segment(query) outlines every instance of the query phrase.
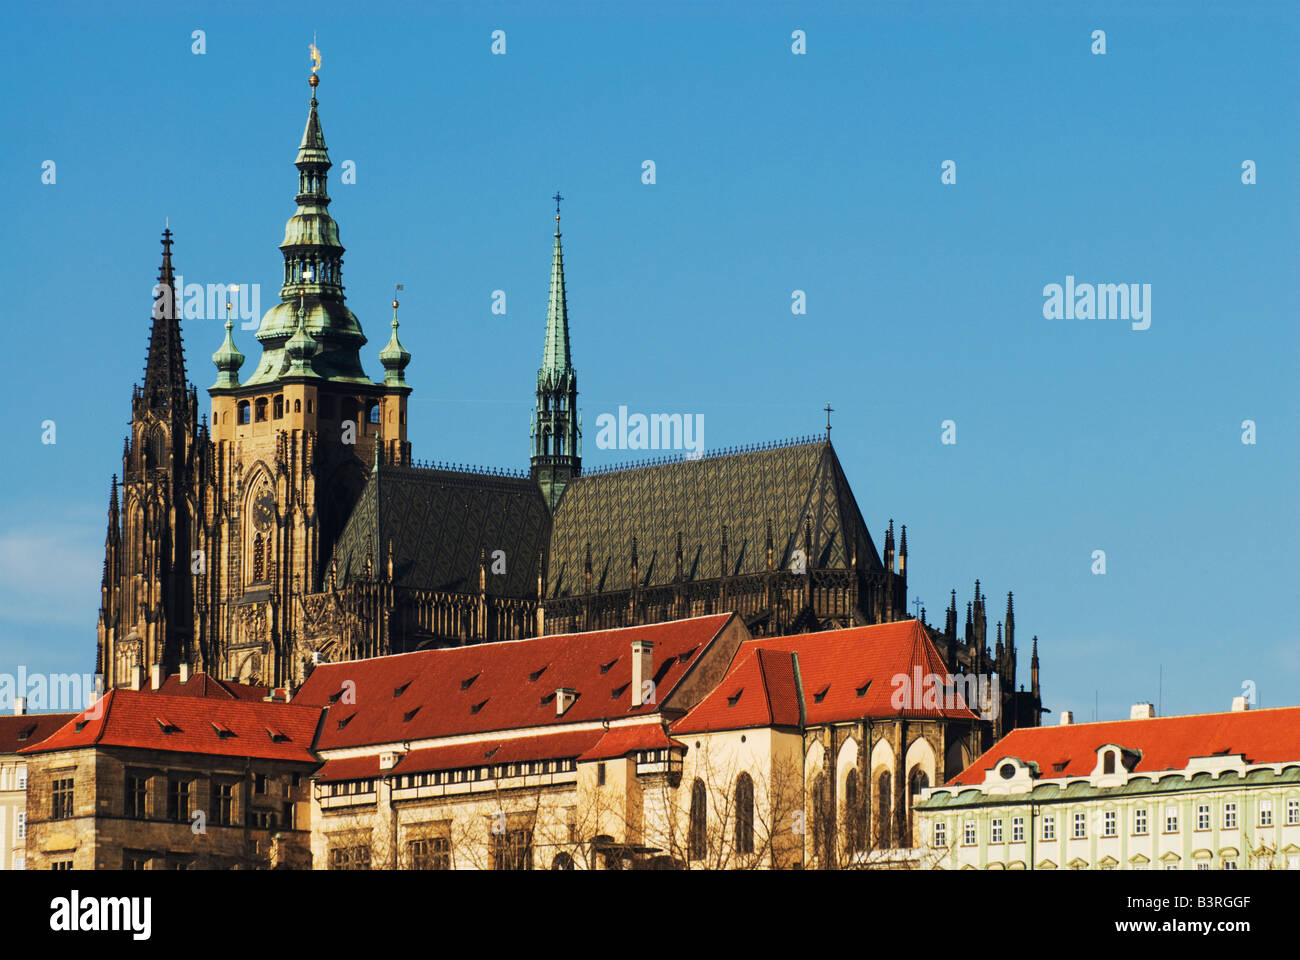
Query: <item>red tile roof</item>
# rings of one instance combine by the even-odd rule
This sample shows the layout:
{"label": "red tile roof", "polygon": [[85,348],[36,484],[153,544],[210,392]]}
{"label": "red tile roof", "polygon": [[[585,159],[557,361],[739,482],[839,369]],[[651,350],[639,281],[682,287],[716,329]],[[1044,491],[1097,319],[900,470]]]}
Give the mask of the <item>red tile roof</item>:
{"label": "red tile roof", "polygon": [[1216,754],[1244,755],[1247,763],[1300,762],[1300,707],[1259,710],[1015,729],[949,782],[955,785],[983,784],[986,772],[1004,757],[1013,757],[1038,764],[1041,779],[1090,776],[1097,763],[1096,750],[1107,743],[1142,751],[1133,772],[1142,773],[1185,769],[1191,757],[1204,757]]}
{"label": "red tile roof", "polygon": [[760,648],[750,649],[747,643],[738,652],[736,660],[720,682],[708,696],[672,726],[673,733],[679,734],[770,726],[797,727],[801,725],[793,654],[789,652]]}
{"label": "red tile roof", "polygon": [[69,713],[51,713],[14,716],[0,716],[0,754],[13,754],[24,748],[39,743],[58,729],[76,715]]}
{"label": "red tile roof", "polygon": [[100,701],[79,714],[38,745],[21,750],[24,754],[91,746],[116,746],[212,755],[318,762],[311,750],[322,711],[308,706],[189,696],[171,696],[149,692],[114,688]]}
{"label": "red tile roof", "polygon": [[[204,673],[192,673],[187,683],[181,684],[179,674],[173,674],[164,679],[157,692],[164,695],[202,697],[263,701],[269,693],[270,687],[249,685],[230,680],[223,681]],[[143,689],[152,693],[152,684],[150,680]]]}
{"label": "red tile roof", "polygon": [[657,721],[650,723],[641,723],[630,726],[614,727],[604,733],[590,749],[580,755],[577,759],[584,762],[620,758],[633,751],[678,747],[685,748],[684,744],[668,736],[662,724]]}
{"label": "red tile roof", "polygon": [[[905,621],[791,636],[755,639],[742,644],[724,678],[704,700],[672,727],[673,734],[774,725],[798,726],[798,702],[791,653],[796,654],[808,726],[869,717],[950,718],[975,719],[958,695],[955,708],[924,706],[918,689],[901,709],[893,705],[896,692],[917,686],[916,679],[932,674],[945,678],[949,670],[918,620]],[[907,688],[896,682],[898,677],[907,677]]]}
{"label": "red tile roof", "polygon": [[[317,748],[324,750],[553,725],[618,719],[640,715],[656,715],[659,707],[731,619],[730,613],[679,621],[579,634],[548,635],[531,639],[426,651],[318,666],[297,693],[292,703],[328,707]],[[653,676],[657,686],[656,703],[631,707],[631,643],[635,640],[653,641]],[[556,716],[555,693],[560,686],[578,691],[577,699],[560,718]]]}

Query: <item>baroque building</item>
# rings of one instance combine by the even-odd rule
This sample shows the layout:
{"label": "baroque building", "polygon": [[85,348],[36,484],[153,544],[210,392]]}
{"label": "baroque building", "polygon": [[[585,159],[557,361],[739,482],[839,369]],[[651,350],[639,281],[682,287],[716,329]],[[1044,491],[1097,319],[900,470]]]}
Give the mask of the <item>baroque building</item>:
{"label": "baroque building", "polygon": [[[735,611],[756,638],[908,620],[906,526],[896,536],[892,519],[877,549],[830,439],[830,434],[687,457],[662,456],[625,468],[584,470],[576,369],[572,360],[558,196],[542,363],[537,373],[528,471],[416,462],[407,438],[408,352],[399,341],[396,299],[379,382],[367,378],[360,354],[367,340],[344,296],[340,231],[329,211],[328,158],[312,73],[308,120],[296,155],[297,193],[283,241],[280,301],[265,314],[255,335],[261,354],[248,374],[230,322],[214,360],[210,423],[186,378],[170,232],[165,233],[144,384],[136,388],[120,486],[111,485],[97,662],[109,688],[136,685],[157,664],[165,677],[187,667],[244,683],[298,687],[318,664],[441,647],[640,625]],[[955,593],[945,630],[925,628],[952,670],[998,674],[1002,698],[995,732],[1037,722],[1041,711],[1035,658],[1030,691],[1017,691],[1013,617],[1009,596],[1004,639],[989,651],[983,597],[977,583],[963,639],[957,637]],[[656,416],[646,449],[681,448],[682,420]]]}

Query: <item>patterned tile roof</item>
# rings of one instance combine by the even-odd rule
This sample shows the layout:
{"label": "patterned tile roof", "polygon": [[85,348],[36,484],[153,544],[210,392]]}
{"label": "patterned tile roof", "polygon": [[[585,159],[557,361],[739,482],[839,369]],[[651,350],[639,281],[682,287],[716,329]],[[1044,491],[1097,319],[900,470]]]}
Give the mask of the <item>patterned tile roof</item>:
{"label": "patterned tile roof", "polygon": [[772,520],[775,567],[789,567],[795,550],[804,548],[805,515],[813,518],[812,566],[848,568],[850,547],[855,545],[858,565],[864,571],[883,568],[832,445],[819,441],[580,476],[569,483],[556,509],[548,570],[548,597],[584,594],[586,549],[590,542],[593,554],[593,591],[627,589],[632,537],[637,537],[639,572],[643,587],[672,583],[675,576],[677,532],[683,533],[683,579],[699,580],[719,577],[722,528],[727,527],[729,576],[766,571],[767,520]]}
{"label": "patterned tile roof", "polygon": [[[496,596],[535,597],[537,564],[550,532],[550,516],[537,484],[530,479],[409,467],[388,467],[372,472],[340,538],[336,552],[340,587],[363,572],[368,550],[376,577],[385,571],[390,540],[393,552],[393,579],[397,585],[414,589],[477,593],[481,557],[485,550],[489,564],[486,591]],[[492,555],[497,549],[505,552],[506,574],[491,573]]]}

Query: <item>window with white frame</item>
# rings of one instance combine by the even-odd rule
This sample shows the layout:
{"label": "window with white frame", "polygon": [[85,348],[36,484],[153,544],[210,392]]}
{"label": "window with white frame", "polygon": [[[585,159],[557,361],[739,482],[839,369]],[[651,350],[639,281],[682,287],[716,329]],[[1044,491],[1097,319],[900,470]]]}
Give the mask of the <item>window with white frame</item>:
{"label": "window with white frame", "polygon": [[16,815],[16,839],[25,839],[27,830],[26,815],[26,811],[18,811]]}
{"label": "window with white frame", "polygon": [[933,826],[933,845],[937,847],[946,847],[947,843],[947,832],[946,823],[941,821],[936,821]]}
{"label": "window with white frame", "polygon": [[1258,825],[1261,827],[1271,826],[1273,822],[1273,811],[1271,799],[1261,799],[1259,803],[1258,814]]}
{"label": "window with white frame", "polygon": [[990,834],[990,843],[999,844],[1003,842],[1003,823],[1001,818],[995,818],[991,821]]}
{"label": "window with white frame", "polygon": [[1087,817],[1086,813],[1080,812],[1076,812],[1073,817],[1073,838],[1085,838],[1087,835]]}
{"label": "window with white frame", "polygon": [[1148,832],[1148,813],[1146,808],[1137,808],[1134,810],[1133,831],[1134,835],[1146,835]]}
{"label": "window with white frame", "polygon": [[1225,858],[1222,863],[1222,870],[1238,870],[1238,865],[1237,860],[1234,858]]}
{"label": "window with white frame", "polygon": [[1024,841],[1024,817],[1013,817],[1012,822],[1012,836],[1011,838],[1013,843],[1019,843]]}
{"label": "window with white frame", "polygon": [[963,843],[968,846],[976,844],[977,840],[976,825],[974,821],[967,820],[964,825]]}
{"label": "window with white frame", "polygon": [[1208,831],[1211,827],[1210,812],[1210,808],[1208,804],[1198,804],[1196,815],[1196,829],[1199,831]]}
{"label": "window with white frame", "polygon": [[1102,837],[1112,837],[1116,836],[1116,812],[1112,810],[1103,811]]}
{"label": "window with white frame", "polygon": [[1178,823],[1178,808],[1170,806],[1165,808],[1165,833],[1172,833],[1177,832],[1179,828]]}
{"label": "window with white frame", "polygon": [[1223,829],[1235,829],[1237,826],[1237,803],[1230,801],[1223,804]]}
{"label": "window with white frame", "polygon": [[1054,840],[1056,836],[1055,821],[1055,815],[1049,814],[1043,816],[1042,825],[1042,840],[1047,841]]}
{"label": "window with white frame", "polygon": [[1287,811],[1286,824],[1291,825],[1300,824],[1300,799],[1296,799],[1292,798],[1287,800]]}

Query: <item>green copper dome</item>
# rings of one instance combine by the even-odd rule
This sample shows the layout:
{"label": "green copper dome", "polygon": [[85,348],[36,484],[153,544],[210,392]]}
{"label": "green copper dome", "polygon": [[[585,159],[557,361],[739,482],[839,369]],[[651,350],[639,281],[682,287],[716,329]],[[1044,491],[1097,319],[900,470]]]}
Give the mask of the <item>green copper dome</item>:
{"label": "green copper dome", "polygon": [[411,359],[411,354],[403,347],[398,338],[398,332],[399,322],[397,316],[398,300],[393,300],[394,315],[391,324],[392,332],[389,342],[379,354],[380,360],[385,369],[384,381],[386,385],[400,386],[405,384],[404,371]]}
{"label": "green copper dome", "polygon": [[217,381],[212,385],[216,387],[239,387],[239,370],[246,358],[238,349],[233,342],[233,322],[228,318],[225,323],[225,338],[221,346],[212,356],[212,360],[218,371]]}

